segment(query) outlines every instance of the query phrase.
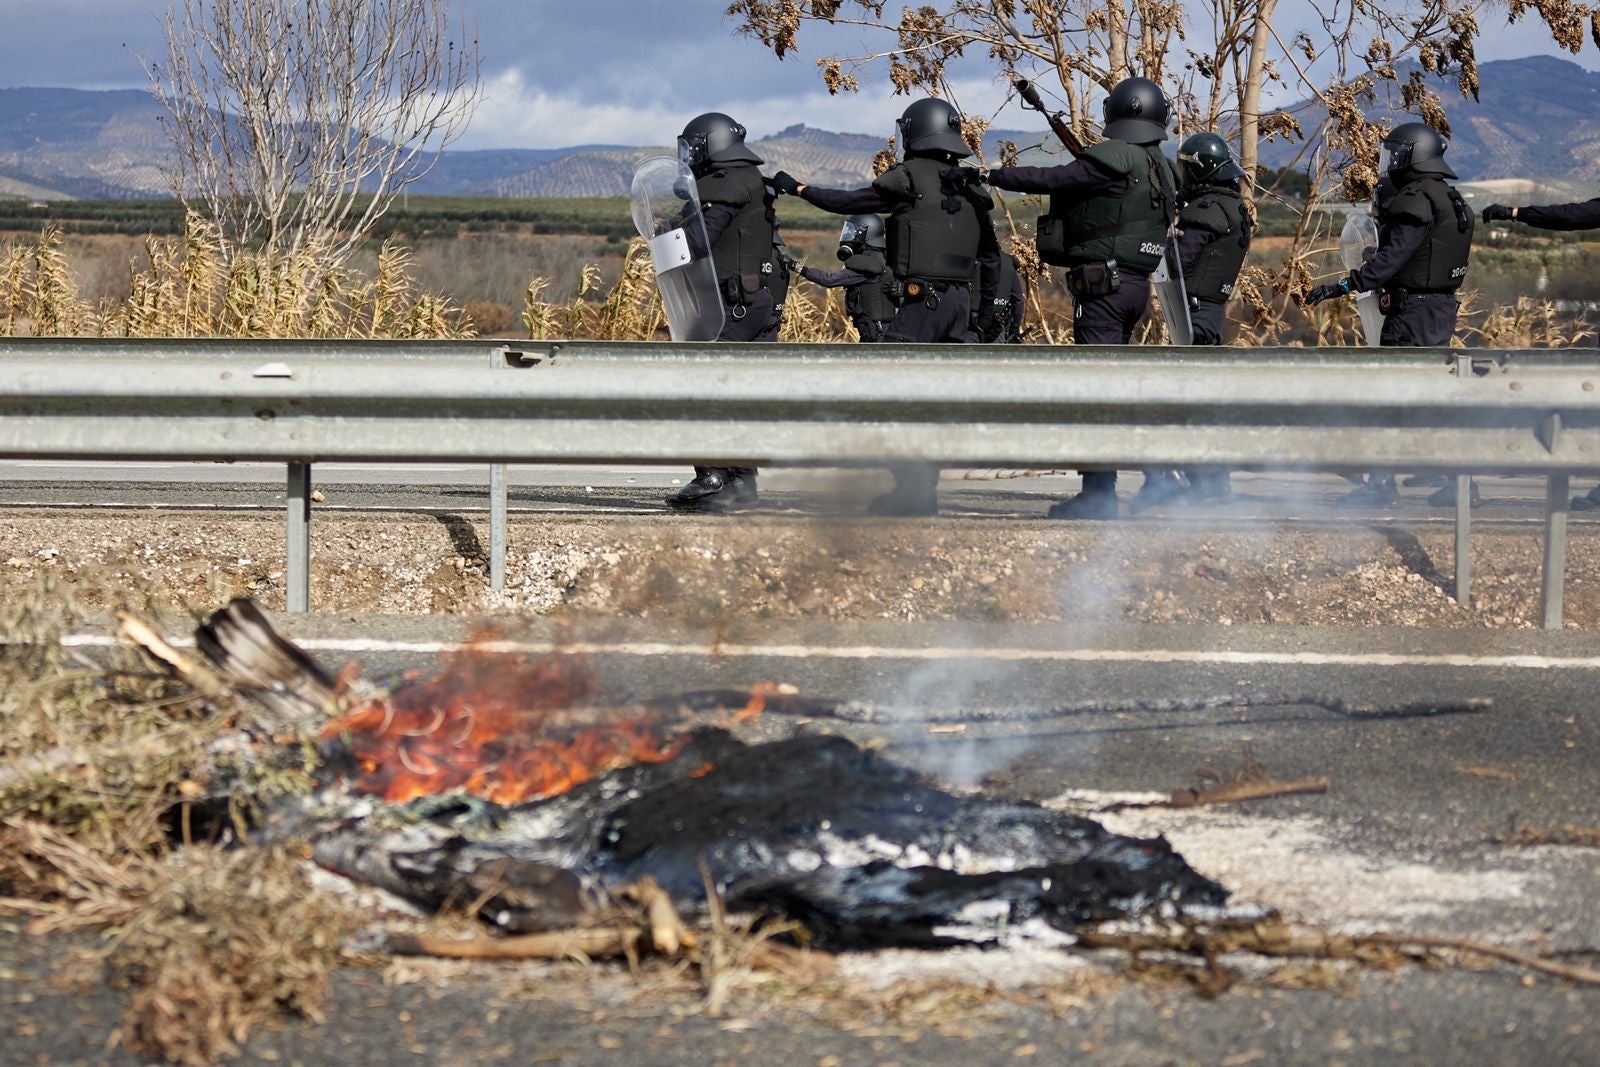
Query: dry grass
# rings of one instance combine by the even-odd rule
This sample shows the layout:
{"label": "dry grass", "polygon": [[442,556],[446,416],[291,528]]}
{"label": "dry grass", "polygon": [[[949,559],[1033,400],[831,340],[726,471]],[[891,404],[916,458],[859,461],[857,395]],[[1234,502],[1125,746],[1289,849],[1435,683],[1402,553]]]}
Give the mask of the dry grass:
{"label": "dry grass", "polygon": [[313,248],[279,260],[251,252],[229,256],[215,226],[191,213],[182,239],[147,238],[142,259],[132,263],[128,298],[90,306],[78,296],[57,229],[46,229],[36,242],[11,243],[0,249],[0,335],[137,337],[449,338],[473,335],[472,322],[446,300],[417,290],[409,251],[386,244],[371,278],[328,265],[330,257]]}

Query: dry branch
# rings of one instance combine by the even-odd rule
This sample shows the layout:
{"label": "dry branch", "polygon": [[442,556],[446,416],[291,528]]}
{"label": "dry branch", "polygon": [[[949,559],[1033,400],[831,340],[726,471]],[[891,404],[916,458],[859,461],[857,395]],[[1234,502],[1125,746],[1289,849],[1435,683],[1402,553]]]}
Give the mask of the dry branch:
{"label": "dry branch", "polygon": [[1270,778],[1232,783],[1212,788],[1200,789],[1192,788],[1175,790],[1166,801],[1143,805],[1127,805],[1131,807],[1161,807],[1184,808],[1244,801],[1296,794],[1326,793],[1330,786],[1330,780],[1325,777],[1282,781]]}
{"label": "dry branch", "polygon": [[448,939],[419,934],[392,934],[388,941],[388,948],[393,954],[471,960],[540,960],[616,958],[636,955],[643,935],[640,930],[626,927],[600,927],[539,933],[502,938]]}

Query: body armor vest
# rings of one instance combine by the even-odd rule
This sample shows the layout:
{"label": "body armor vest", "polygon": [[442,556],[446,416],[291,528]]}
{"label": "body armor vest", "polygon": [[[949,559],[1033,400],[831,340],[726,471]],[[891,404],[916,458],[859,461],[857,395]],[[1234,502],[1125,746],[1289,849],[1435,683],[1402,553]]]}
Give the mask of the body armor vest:
{"label": "body armor vest", "polygon": [[1180,227],[1186,230],[1193,228],[1213,235],[1203,247],[1196,262],[1185,273],[1186,292],[1191,297],[1223,304],[1233,295],[1234,286],[1250,245],[1251,225],[1240,194],[1235,188],[1210,186],[1198,191],[1195,197],[1181,209],[1179,217]]}
{"label": "body armor vest", "polygon": [[888,261],[896,278],[970,283],[982,234],[976,200],[954,164],[926,157],[911,157],[894,166],[873,184],[897,203],[887,222]]}
{"label": "body armor vest", "polygon": [[722,204],[736,208],[738,213],[715,241],[712,254],[719,282],[732,303],[744,303],[760,289],[767,287],[774,269],[774,214],[762,176],[754,164],[735,163],[720,167],[698,181],[698,193],[702,204]]}
{"label": "body armor vest", "polygon": [[866,276],[869,280],[849,287],[845,294],[846,310],[859,333],[865,338],[870,331],[881,332],[882,326],[896,318],[898,303],[893,294],[896,287],[893,276],[889,273],[884,254],[873,250],[852,254],[844,263],[845,268]]}
{"label": "body armor vest", "polygon": [[1381,245],[1390,226],[1398,222],[1429,225],[1428,235],[1416,252],[1387,284],[1391,287],[1420,292],[1452,292],[1460,287],[1466,277],[1474,224],[1474,217],[1457,190],[1437,176],[1422,176],[1404,185],[1392,198],[1377,205]]}
{"label": "body armor vest", "polygon": [[1084,197],[1051,197],[1047,213],[1038,220],[1037,243],[1042,260],[1053,265],[1070,266],[1113,260],[1122,268],[1138,274],[1150,274],[1160,260],[1175,208],[1165,190],[1175,188],[1179,180],[1175,166],[1161,154],[1158,145],[1138,146],[1115,140],[1104,140],[1086,149],[1082,156],[1126,180],[1126,187],[1120,192],[1105,191]]}

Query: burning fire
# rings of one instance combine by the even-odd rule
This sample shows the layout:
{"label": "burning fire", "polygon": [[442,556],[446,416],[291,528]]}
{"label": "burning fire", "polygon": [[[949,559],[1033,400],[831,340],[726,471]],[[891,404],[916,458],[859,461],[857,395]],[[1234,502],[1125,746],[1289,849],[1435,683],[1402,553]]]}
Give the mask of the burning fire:
{"label": "burning fire", "polygon": [[[609,770],[632,763],[666,761],[679,753],[687,738],[664,739],[655,721],[639,716],[596,724],[592,713],[576,724],[571,709],[593,703],[598,689],[592,671],[580,657],[559,655],[537,660],[525,655],[492,654],[472,647],[447,657],[437,676],[411,678],[397,689],[327,724],[321,737],[341,740],[355,767],[351,783],[356,792],[398,803],[459,788],[505,805],[556,795]],[[741,715],[761,710],[755,699]]]}

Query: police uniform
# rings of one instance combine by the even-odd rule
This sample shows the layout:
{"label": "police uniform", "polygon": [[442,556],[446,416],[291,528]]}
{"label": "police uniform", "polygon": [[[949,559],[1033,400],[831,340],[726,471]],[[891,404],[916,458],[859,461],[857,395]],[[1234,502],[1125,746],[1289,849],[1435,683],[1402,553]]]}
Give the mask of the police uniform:
{"label": "police uniform", "polygon": [[898,312],[899,285],[890,271],[884,254],[873,248],[851,253],[838,271],[825,271],[809,266],[802,267],[799,272],[803,278],[825,288],[844,288],[846,310],[862,342],[871,343],[883,340]]}
{"label": "police uniform", "polygon": [[[1065,268],[1075,305],[1073,335],[1075,344],[1128,345],[1149,304],[1150,275],[1159,263],[1172,221],[1178,176],[1175,165],[1162,154],[1157,144],[1137,145],[1109,138],[1087,148],[1075,162],[1059,166],[997,168],[987,173],[993,188],[1050,196],[1047,213],[1038,220],[1036,238],[1041,260]],[[1082,471],[1084,498],[1105,500],[1105,506],[1082,517],[1114,517],[1116,471]],[[1068,502],[1051,510],[1054,517],[1076,517]]]}
{"label": "police uniform", "polygon": [[771,286],[774,256],[774,209],[762,176],[755,163],[741,160],[723,164],[697,180],[697,189],[725,310],[725,324],[717,339],[729,341],[754,341],[773,323],[775,302]]}
{"label": "police uniform", "polygon": [[[886,214],[886,262],[891,273],[902,284],[902,297],[882,340],[900,342],[972,342],[972,279],[977,271],[983,291],[991,291],[998,272],[999,250],[989,213],[993,206],[991,195],[975,180],[979,172],[958,162],[972,153],[961,138],[961,117],[947,101],[927,97],[908,106],[896,125],[905,156],[866,188],[854,190],[827,189],[801,183],[782,171],[773,179],[778,190],[796,194],[815,206],[841,215]],[[873,513],[903,515],[931,514],[936,510],[937,466],[918,464],[892,464],[897,489],[872,502]]]}
{"label": "police uniform", "polygon": [[[1446,346],[1453,336],[1459,307],[1455,294],[1467,275],[1475,219],[1459,193],[1443,179],[1457,176],[1443,158],[1449,141],[1425,123],[1409,122],[1392,129],[1380,146],[1380,181],[1374,206],[1380,241],[1369,259],[1336,283],[1316,286],[1306,297],[1309,304],[1351,293],[1377,290],[1384,319],[1380,337],[1382,345],[1406,347]],[[1392,471],[1372,471],[1364,484],[1339,499],[1343,505],[1391,504],[1398,498]],[[1456,480],[1451,478],[1427,500],[1436,507],[1456,504]]]}
{"label": "police uniform", "polygon": [[[776,257],[774,195],[757,167],[764,161],[744,144],[745,130],[727,115],[713,112],[692,119],[679,138],[679,156],[695,176],[696,188],[725,315],[718,341],[751,341],[776,339],[775,301],[772,286]],[[722,511],[752,506],[757,502],[756,468],[695,466],[695,478],[667,499],[669,506],[696,511]]]}
{"label": "police uniform", "polygon": [[883,338],[896,341],[970,343],[976,339],[971,327],[972,299],[971,288],[975,270],[992,279],[998,272],[999,249],[989,214],[993,202],[986,191],[971,182],[976,172],[942,158],[913,155],[881,174],[868,189],[836,190],[807,185],[799,195],[810,204],[837,214],[887,213],[887,264],[892,274],[902,282],[904,295]]}
{"label": "police uniform", "polygon": [[1385,314],[1381,340],[1384,346],[1419,347],[1448,345],[1454,332],[1459,304],[1454,295],[1466,277],[1475,220],[1460,195],[1438,175],[1425,174],[1398,185],[1394,194],[1379,199],[1376,210],[1380,242],[1372,257],[1350,276],[1350,285],[1358,292],[1381,290],[1380,302]]}
{"label": "police uniform", "polygon": [[1221,345],[1223,338],[1226,304],[1231,296],[1251,243],[1251,223],[1236,182],[1228,185],[1209,185],[1187,190],[1179,212],[1179,254],[1190,304],[1195,345]]}
{"label": "police uniform", "polygon": [[[1183,270],[1195,345],[1222,345],[1225,326],[1227,301],[1231,298],[1251,242],[1251,220],[1238,185],[1237,178],[1226,182],[1184,186],[1179,214],[1179,258]],[[1185,469],[1191,501],[1203,504],[1223,503],[1231,496],[1230,475],[1226,467],[1202,466]]]}

